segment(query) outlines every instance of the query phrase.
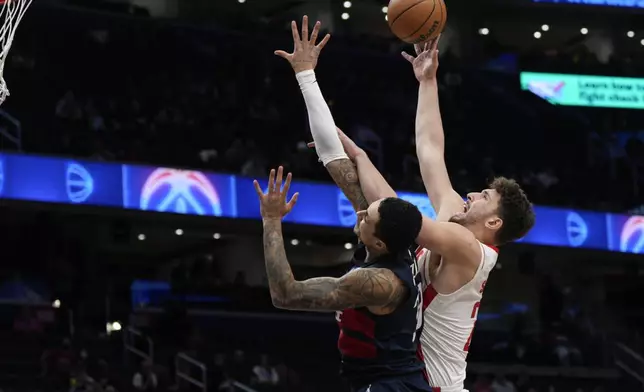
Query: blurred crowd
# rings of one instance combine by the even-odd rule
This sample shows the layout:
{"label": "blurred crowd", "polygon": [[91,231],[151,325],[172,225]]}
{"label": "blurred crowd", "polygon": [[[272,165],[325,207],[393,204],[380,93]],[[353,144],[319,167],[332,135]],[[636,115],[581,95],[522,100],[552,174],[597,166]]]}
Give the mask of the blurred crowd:
{"label": "blurred crowd", "polygon": [[[56,25],[35,8],[23,25],[7,69],[13,95],[3,109],[21,121],[24,151],[195,168],[263,176],[270,165],[284,164],[298,177],[329,181],[314,154],[305,147],[310,138],[305,108],[289,65],[272,54],[276,48],[290,48],[290,33],[280,28],[252,33],[200,29],[138,19],[89,16],[74,19],[74,14],[59,14]],[[535,203],[624,211],[637,206],[642,186],[644,146],[634,133],[618,139],[615,132],[637,129],[636,111],[588,110],[552,106],[520,90],[516,75],[485,70],[503,53],[514,58],[515,66],[533,70],[618,73],[628,64],[632,72],[637,71],[637,58],[602,63],[581,43],[565,51],[517,54],[497,45],[475,60],[459,58],[449,48],[441,53],[440,87],[442,112],[447,139],[446,156],[455,187],[461,192],[483,187],[495,174],[516,177],[527,187]],[[407,63],[398,56],[400,45],[385,39],[370,38],[368,47],[359,48],[350,37],[336,37],[323,53],[317,71],[321,87],[333,111],[337,124],[364,146],[392,184],[400,189],[422,191],[413,137],[417,85]]]}

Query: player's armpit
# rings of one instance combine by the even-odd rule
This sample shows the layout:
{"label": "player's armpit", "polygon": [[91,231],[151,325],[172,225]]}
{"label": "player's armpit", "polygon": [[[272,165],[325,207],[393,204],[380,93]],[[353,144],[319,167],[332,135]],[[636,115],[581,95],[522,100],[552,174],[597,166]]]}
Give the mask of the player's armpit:
{"label": "player's armpit", "polygon": [[446,259],[451,261],[478,265],[481,259],[481,248],[473,233],[466,228],[456,223],[448,222],[437,222],[423,216],[423,224],[420,232],[416,240],[417,244],[422,247],[428,249],[441,255]]}
{"label": "player's armpit", "polygon": [[367,209],[369,205],[361,188],[360,182],[357,169],[354,163],[349,158],[344,158],[331,161],[325,167],[335,182],[352,204],[355,210],[359,211]]}
{"label": "player's armpit", "polygon": [[408,296],[408,291],[404,285],[395,275],[392,271],[386,269],[367,268],[355,270],[340,278],[320,277],[292,283],[284,295],[277,298],[273,296],[273,303],[276,307],[295,310],[324,311],[336,311],[359,307],[378,307],[385,311],[394,309]]}

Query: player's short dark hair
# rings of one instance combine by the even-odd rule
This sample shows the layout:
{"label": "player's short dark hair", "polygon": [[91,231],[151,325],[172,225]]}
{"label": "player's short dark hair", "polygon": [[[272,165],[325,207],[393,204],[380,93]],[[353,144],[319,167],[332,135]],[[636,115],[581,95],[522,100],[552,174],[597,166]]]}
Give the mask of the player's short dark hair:
{"label": "player's short dark hair", "polygon": [[375,236],[379,239],[386,245],[389,252],[396,253],[408,249],[413,246],[421,229],[422,223],[422,215],[416,206],[402,199],[395,197],[391,197],[382,200],[378,208],[380,218],[375,227]]}
{"label": "player's short dark hair", "polygon": [[503,177],[496,177],[490,185],[490,188],[495,189],[500,196],[498,211],[497,212],[503,223],[496,235],[496,240],[498,246],[521,238],[526,235],[535,223],[535,213],[532,205],[518,183],[514,180]]}

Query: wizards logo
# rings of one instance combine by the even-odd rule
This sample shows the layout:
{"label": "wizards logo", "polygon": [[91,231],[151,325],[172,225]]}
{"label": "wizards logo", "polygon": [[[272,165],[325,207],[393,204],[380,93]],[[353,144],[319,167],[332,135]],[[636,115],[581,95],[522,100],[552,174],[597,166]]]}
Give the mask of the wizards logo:
{"label": "wizards logo", "polygon": [[623,226],[620,236],[620,251],[623,252],[640,254],[644,253],[644,216],[631,216]]}
{"label": "wizards logo", "polygon": [[345,227],[351,227],[355,225],[357,220],[357,216],[351,203],[344,194],[341,190],[338,190],[337,199],[338,217],[341,225]]}
{"label": "wizards logo", "polygon": [[65,182],[68,199],[73,203],[83,203],[91,196],[94,191],[94,180],[91,175],[84,166],[74,162],[68,162],[66,168],[66,173]]}
{"label": "wizards logo", "polygon": [[222,210],[219,197],[215,188],[207,177],[202,172],[160,168],[153,171],[146,180],[141,190],[140,203],[140,209],[162,212],[170,212],[182,214],[221,216]]}

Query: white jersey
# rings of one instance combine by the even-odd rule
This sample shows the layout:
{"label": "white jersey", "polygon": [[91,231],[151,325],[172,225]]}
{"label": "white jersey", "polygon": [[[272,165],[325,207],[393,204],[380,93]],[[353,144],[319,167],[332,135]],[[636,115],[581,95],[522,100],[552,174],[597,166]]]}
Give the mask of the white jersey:
{"label": "white jersey", "polygon": [[[466,359],[482,296],[490,271],[494,268],[498,255],[498,250],[481,243],[482,253],[482,259],[473,279],[456,291],[448,295],[438,294],[427,277],[424,289],[423,303],[424,311],[424,327],[420,338],[422,358],[425,363],[430,386],[440,390],[440,392],[459,392],[463,391],[466,374]],[[417,254],[419,260],[425,258],[425,272],[429,261],[430,250],[418,249]]]}

